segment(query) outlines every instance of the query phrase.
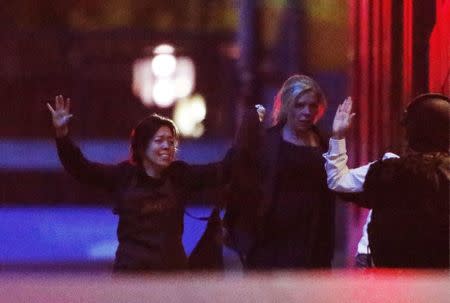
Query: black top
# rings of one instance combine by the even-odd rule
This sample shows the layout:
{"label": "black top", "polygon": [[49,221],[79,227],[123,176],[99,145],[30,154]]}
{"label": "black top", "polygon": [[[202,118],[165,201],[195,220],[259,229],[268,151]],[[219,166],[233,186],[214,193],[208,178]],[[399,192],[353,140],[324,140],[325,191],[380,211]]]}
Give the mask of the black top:
{"label": "black top", "polygon": [[431,268],[449,268],[449,221],[450,157],[446,154],[434,154],[416,154],[394,159],[379,161],[371,165],[364,185],[364,194],[369,207],[373,208],[372,219],[368,229],[370,247],[375,265],[379,267],[408,267]]}
{"label": "black top", "polygon": [[228,233],[228,244],[240,253],[245,266],[250,269],[301,268],[317,268],[330,267],[333,254],[334,238],[334,194],[327,188],[324,160],[321,155],[326,149],[326,145],[319,148],[295,146],[282,140],[282,124],[265,130],[258,119],[256,112],[252,109],[246,113],[235,142],[234,149],[230,197],[224,220]]}
{"label": "black top", "polygon": [[324,162],[320,147],[298,146],[283,140],[280,146],[273,202],[268,212],[266,222],[264,226],[264,237],[262,241],[254,250],[252,254],[252,265],[258,268],[306,268],[311,266],[306,252],[312,249],[310,236],[311,230],[315,228],[314,209],[317,205],[329,200],[329,191],[326,186],[326,176],[323,168]]}
{"label": "black top", "polygon": [[187,260],[182,243],[184,204],[187,196],[193,191],[206,186],[212,186],[220,184],[225,178],[225,171],[223,163],[218,163],[206,165],[189,165],[180,161],[172,163],[165,171],[160,180],[148,176],[143,169],[127,161],[116,165],[105,165],[89,161],[83,155],[78,147],[67,137],[56,139],[59,157],[65,169],[80,182],[100,187],[112,193],[114,204],[114,213],[120,217],[117,232],[119,244],[114,265],[115,270],[178,270],[187,268]]}

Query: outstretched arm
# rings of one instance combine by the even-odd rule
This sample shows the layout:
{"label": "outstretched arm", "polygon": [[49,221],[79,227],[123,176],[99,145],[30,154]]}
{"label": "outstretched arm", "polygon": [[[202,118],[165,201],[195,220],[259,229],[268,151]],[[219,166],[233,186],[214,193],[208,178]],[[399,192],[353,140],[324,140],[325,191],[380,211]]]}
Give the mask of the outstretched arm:
{"label": "outstretched arm", "polygon": [[83,183],[100,187],[111,191],[115,185],[120,174],[119,167],[116,165],[106,165],[90,161],[85,158],[81,151],[72,141],[68,136],[69,130],[68,124],[72,115],[70,112],[70,99],[65,99],[60,95],[55,98],[54,108],[47,102],[47,106],[51,114],[53,125],[55,129],[58,155],[63,166],[67,172],[80,182]]}
{"label": "outstretched arm", "polygon": [[[327,175],[327,182],[330,189],[340,192],[363,192],[363,185],[369,168],[372,162],[354,169],[349,169],[347,165],[348,158],[347,154],[345,136],[350,128],[355,115],[352,111],[352,100],[349,96],[341,105],[339,105],[334,118],[333,125],[333,134],[330,140],[328,153],[322,154],[326,161],[325,164],[325,168]],[[383,157],[383,159],[398,157],[397,155],[390,153],[386,153]]]}

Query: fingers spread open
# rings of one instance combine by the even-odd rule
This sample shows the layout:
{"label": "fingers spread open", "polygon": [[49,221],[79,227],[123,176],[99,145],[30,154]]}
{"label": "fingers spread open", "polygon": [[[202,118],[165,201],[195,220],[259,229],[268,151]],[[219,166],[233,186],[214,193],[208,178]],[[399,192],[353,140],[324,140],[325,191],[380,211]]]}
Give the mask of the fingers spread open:
{"label": "fingers spread open", "polygon": [[49,103],[48,102],[46,103],[47,107],[52,115],[56,112],[55,111]]}
{"label": "fingers spread open", "polygon": [[70,98],[67,98],[65,104],[65,111],[70,112],[70,105],[71,101]]}
{"label": "fingers spread open", "polygon": [[63,109],[63,99],[62,95],[59,95],[55,97],[55,108],[57,111]]}

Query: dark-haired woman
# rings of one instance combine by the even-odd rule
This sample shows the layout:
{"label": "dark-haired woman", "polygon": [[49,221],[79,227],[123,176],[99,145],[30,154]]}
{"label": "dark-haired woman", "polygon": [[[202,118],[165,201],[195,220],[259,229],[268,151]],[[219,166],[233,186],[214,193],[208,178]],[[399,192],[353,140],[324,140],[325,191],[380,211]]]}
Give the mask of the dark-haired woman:
{"label": "dark-haired woman", "polygon": [[178,131],[172,120],[154,114],[142,120],[132,131],[130,140],[131,150],[130,160],[114,165],[107,165],[88,161],[68,136],[68,123],[71,117],[70,110],[70,100],[57,95],[54,108],[47,103],[56,133],[56,141],[59,158],[67,172],[80,182],[96,186],[111,192],[115,200],[114,211],[119,217],[117,233],[119,243],[114,264],[114,271],[162,271],[187,269],[187,259],[182,243],[184,204],[185,197],[192,191],[207,186],[219,185],[226,174],[223,163],[203,165],[189,165],[180,161],[175,161],[175,155],[178,142]]}

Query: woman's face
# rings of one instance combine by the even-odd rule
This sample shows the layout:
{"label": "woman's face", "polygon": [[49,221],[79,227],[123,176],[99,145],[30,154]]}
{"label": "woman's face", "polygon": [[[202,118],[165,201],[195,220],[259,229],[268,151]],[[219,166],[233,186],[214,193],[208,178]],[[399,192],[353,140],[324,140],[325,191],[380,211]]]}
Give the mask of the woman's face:
{"label": "woman's face", "polygon": [[173,162],[175,158],[176,144],[176,139],[173,134],[170,128],[166,126],[162,126],[158,130],[153,137],[149,142],[145,152],[144,158],[146,162],[152,165],[155,169],[159,171],[169,166]]}
{"label": "woman's face", "polygon": [[319,101],[316,94],[311,91],[305,93],[295,100],[289,105],[287,116],[287,126],[291,128],[294,132],[301,131],[306,131],[310,129],[317,117],[319,112]]}

